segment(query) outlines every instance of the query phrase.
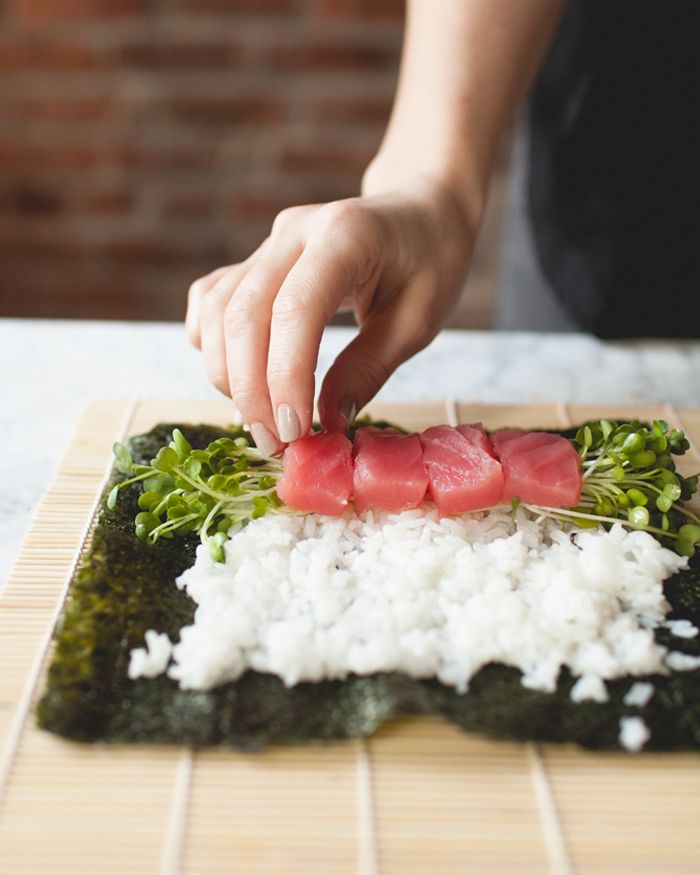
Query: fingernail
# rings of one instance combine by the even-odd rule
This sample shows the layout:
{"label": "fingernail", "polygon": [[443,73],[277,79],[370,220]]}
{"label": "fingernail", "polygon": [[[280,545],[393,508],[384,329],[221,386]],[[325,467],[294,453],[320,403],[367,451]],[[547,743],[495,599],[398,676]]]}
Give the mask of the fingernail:
{"label": "fingernail", "polygon": [[278,406],[276,419],[278,432],[281,441],[288,443],[300,438],[300,425],[299,420],[295,412],[289,404],[282,404]]}
{"label": "fingernail", "polygon": [[341,399],[338,405],[338,412],[346,421],[349,426],[355,418],[357,411],[356,405],[353,397],[348,395]]}
{"label": "fingernail", "polygon": [[250,432],[257,447],[263,455],[270,456],[275,454],[278,449],[278,442],[270,431],[261,423],[252,423],[250,426]]}

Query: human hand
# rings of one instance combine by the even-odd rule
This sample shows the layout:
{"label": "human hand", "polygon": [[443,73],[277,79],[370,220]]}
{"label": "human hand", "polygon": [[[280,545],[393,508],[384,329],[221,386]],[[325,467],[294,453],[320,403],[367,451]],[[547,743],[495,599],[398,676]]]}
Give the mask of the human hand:
{"label": "human hand", "polygon": [[443,327],[461,291],[471,257],[475,230],[451,192],[433,185],[411,191],[353,198],[327,204],[293,207],[278,214],[268,238],[246,261],[219,269],[191,284],[185,325],[191,342],[202,351],[208,376],[217,389],[232,398],[261,450],[269,455],[308,431],[312,424],[315,370],[322,331],[340,308],[352,307],[361,331],[335,361],[325,377],[318,400],[321,422],[327,428],[345,428],[398,366],[427,345]]}

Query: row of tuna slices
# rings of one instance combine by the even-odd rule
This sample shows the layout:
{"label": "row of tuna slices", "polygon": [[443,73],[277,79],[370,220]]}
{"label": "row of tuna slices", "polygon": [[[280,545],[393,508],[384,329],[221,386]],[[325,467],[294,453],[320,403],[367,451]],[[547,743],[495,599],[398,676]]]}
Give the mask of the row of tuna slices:
{"label": "row of tuna slices", "polygon": [[442,516],[485,509],[517,499],[525,503],[551,507],[573,507],[578,504],[581,492],[581,474],[578,454],[567,439],[557,434],[510,429],[502,429],[488,434],[480,424],[452,426],[442,425],[432,427],[420,434],[404,434],[392,428],[360,427],[355,434],[354,445],[341,431],[315,433],[291,443],[284,452],[284,472],[277,485],[278,495],[286,505],[294,509],[334,516],[342,514],[352,498],[357,511],[376,509],[396,512],[417,506],[429,496]]}

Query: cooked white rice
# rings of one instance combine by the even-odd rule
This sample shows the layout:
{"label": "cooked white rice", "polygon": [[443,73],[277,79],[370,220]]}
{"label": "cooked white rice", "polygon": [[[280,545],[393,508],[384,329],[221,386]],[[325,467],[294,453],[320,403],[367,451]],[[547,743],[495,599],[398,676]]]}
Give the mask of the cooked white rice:
{"label": "cooked white rice", "polygon": [[675,671],[688,671],[700,668],[700,656],[687,654],[682,652],[672,651],[666,656],[666,665],[671,669]]}
{"label": "cooked white rice", "polygon": [[[182,629],[168,673],[184,689],[206,690],[237,678],[248,669],[276,674],[287,684],[396,670],[419,678],[434,677],[461,692],[467,689],[472,676],[490,661],[520,668],[525,687],[553,692],[563,666],[579,679],[574,699],[606,700],[605,681],[620,676],[664,672],[667,650],[654,642],[653,628],[663,621],[668,609],[661,582],[687,562],[646,533],[615,526],[609,533],[595,529],[570,534],[551,521],[536,521],[524,512],[495,511],[440,519],[430,506],[397,514],[348,511],[339,519],[310,515],[267,515],[236,532],[226,545],[226,564],[213,562],[206,548],[199,548],[195,564],[176,581],[198,605],[193,624]],[[129,676],[143,674],[144,657],[134,650]]]}
{"label": "cooked white rice", "polygon": [[654,693],[654,688],[652,684],[647,682],[635,682],[630,687],[623,699],[623,703],[629,707],[643,707],[647,705]]}
{"label": "cooked white rice", "polygon": [[687,619],[668,620],[665,624],[673,636],[690,639],[696,637],[700,631]]}
{"label": "cooked white rice", "polygon": [[651,734],[646,724],[640,717],[635,716],[633,717],[621,717],[620,722],[619,742],[622,746],[631,751],[637,752],[643,747],[650,738]]}
{"label": "cooked white rice", "polygon": [[145,634],[145,648],[137,648],[131,651],[128,672],[129,677],[133,679],[143,676],[151,678],[162,674],[166,669],[171,658],[173,649],[172,643],[167,635],[149,629]]}

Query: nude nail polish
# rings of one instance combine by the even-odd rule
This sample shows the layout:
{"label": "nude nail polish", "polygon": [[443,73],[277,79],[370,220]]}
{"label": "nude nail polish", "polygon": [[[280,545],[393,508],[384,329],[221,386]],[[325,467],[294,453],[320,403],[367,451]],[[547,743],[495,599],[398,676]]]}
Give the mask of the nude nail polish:
{"label": "nude nail polish", "polygon": [[280,404],[277,410],[276,422],[279,436],[282,441],[286,443],[292,442],[300,437],[300,425],[299,420],[295,412],[291,406],[287,404]]}
{"label": "nude nail polish", "polygon": [[344,418],[349,426],[355,418],[357,411],[356,405],[354,399],[349,395],[340,400],[338,407],[339,415]]}
{"label": "nude nail polish", "polygon": [[268,456],[274,455],[277,451],[279,446],[278,442],[268,428],[261,423],[252,423],[249,428],[255,444],[262,454]]}

